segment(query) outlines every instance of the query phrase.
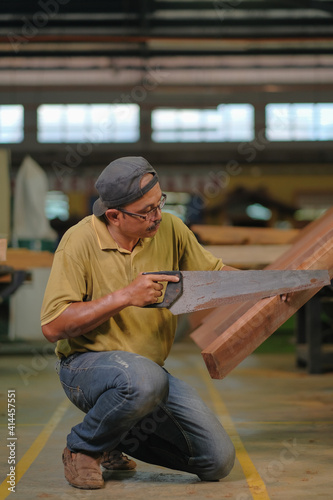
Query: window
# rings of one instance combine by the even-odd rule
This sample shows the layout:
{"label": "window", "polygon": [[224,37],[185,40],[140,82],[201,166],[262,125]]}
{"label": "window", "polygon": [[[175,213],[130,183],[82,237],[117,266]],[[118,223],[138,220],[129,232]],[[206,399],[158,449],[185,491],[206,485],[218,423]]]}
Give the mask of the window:
{"label": "window", "polygon": [[48,191],[46,195],[45,204],[45,209],[46,217],[50,220],[57,218],[63,221],[68,220],[69,216],[69,201],[68,196],[64,193],[60,191]]}
{"label": "window", "polygon": [[24,135],[24,109],[22,105],[0,105],[0,143],[19,143],[23,141]]}
{"label": "window", "polygon": [[282,104],[273,103],[266,106],[266,137],[271,141],[310,141],[333,140],[333,103],[280,103]]}
{"label": "window", "polygon": [[39,142],[44,143],[83,143],[136,142],[139,138],[139,106],[134,104],[44,104],[37,109],[37,137]]}
{"label": "window", "polygon": [[254,109],[252,105],[248,104],[221,104],[215,109],[183,109],[159,108],[152,111],[152,138],[154,142],[221,142],[248,141],[254,139]]}

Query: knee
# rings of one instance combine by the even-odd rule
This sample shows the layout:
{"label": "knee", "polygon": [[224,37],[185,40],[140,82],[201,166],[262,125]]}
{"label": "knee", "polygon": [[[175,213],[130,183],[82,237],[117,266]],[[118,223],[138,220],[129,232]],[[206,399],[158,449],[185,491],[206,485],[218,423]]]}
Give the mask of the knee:
{"label": "knee", "polygon": [[168,378],[164,371],[160,369],[155,375],[154,379],[145,379],[137,380],[135,384],[132,386],[133,394],[136,400],[138,408],[142,417],[153,411],[159,404],[167,399],[169,390]]}
{"label": "knee", "polygon": [[[161,402],[167,399],[169,388],[169,383],[167,373],[158,365],[149,359],[130,353],[125,353],[130,356],[130,363],[128,360],[128,368],[124,363],[122,373],[118,380],[119,384],[118,389],[122,388],[126,394],[126,398],[130,400],[136,408],[138,417],[142,417],[154,410]],[[128,359],[126,355],[122,360]]]}
{"label": "knee", "polygon": [[235,459],[235,449],[231,441],[230,444],[218,453],[211,457],[208,461],[207,467],[204,473],[200,474],[199,476],[202,481],[216,481],[224,478],[229,475],[234,465]]}
{"label": "knee", "polygon": [[231,444],[230,448],[228,450],[220,459],[216,464],[216,469],[214,473],[215,477],[215,479],[221,479],[229,475],[234,466],[236,453],[235,454],[235,449],[233,445]]}

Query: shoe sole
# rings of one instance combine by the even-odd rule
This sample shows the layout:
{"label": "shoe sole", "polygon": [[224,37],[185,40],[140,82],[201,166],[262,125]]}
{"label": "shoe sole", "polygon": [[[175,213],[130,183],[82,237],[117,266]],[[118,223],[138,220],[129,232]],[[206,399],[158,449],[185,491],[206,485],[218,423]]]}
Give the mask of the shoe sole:
{"label": "shoe sole", "polygon": [[65,478],[69,485],[79,489],[100,489],[104,488],[105,484],[104,481],[99,484],[97,484],[83,485],[82,483],[78,484],[80,483],[75,484],[74,482],[70,480],[65,476]]}

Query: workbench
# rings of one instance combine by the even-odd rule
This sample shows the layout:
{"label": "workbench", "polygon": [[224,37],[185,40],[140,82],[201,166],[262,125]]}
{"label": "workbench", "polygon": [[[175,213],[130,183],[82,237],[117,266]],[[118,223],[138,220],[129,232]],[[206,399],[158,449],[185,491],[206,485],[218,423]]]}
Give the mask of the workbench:
{"label": "workbench", "polygon": [[0,277],[0,303],[9,298],[10,319],[8,327],[8,337],[6,340],[12,341],[41,340],[42,338],[40,323],[40,310],[45,288],[53,261],[53,253],[46,251],[34,251],[24,248],[8,248],[6,254],[1,256],[6,258],[0,265],[0,271],[2,267],[2,274]]}

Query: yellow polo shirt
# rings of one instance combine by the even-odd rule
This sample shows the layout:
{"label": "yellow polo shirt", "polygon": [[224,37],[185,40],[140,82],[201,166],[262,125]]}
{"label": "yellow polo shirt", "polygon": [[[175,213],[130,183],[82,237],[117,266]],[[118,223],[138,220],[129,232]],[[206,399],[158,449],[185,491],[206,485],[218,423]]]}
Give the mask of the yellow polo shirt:
{"label": "yellow polo shirt", "polygon": [[[85,218],[65,233],[54,255],[54,260],[44,297],[41,314],[41,324],[45,325],[56,318],[73,302],[94,300],[125,287],[141,272],[179,270],[220,270],[223,266],[222,261],[216,258],[199,244],[193,234],[178,217],[165,213],[158,231],[154,237],[141,239],[132,252],[120,248],[111,236],[104,222],[93,215]],[[145,356],[162,366],[172,346],[176,328],[176,317],[165,308],[157,309],[143,308],[131,306],[124,309],[90,332],[74,338],[57,341],[56,353],[60,357],[66,357],[75,352],[121,350],[135,353]]]}

